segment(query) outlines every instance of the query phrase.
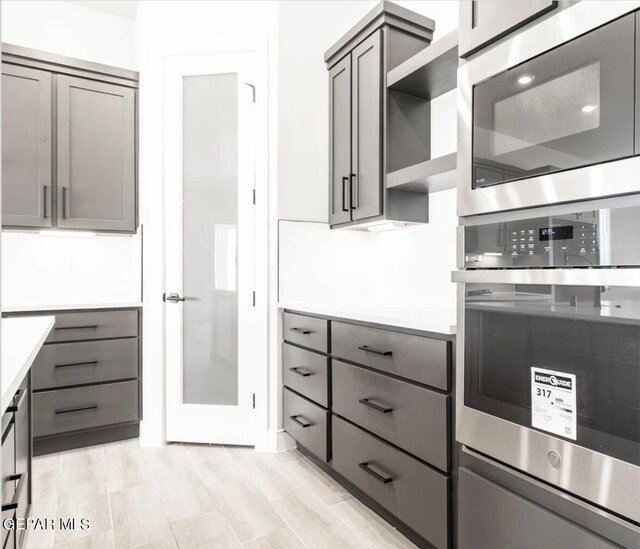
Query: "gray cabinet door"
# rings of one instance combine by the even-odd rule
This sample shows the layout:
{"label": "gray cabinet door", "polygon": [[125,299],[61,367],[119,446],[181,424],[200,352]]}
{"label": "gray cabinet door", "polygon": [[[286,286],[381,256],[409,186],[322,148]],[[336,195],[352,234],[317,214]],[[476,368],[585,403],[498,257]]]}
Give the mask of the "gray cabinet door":
{"label": "gray cabinet door", "polygon": [[351,197],[351,56],[348,55],[330,70],[329,77],[330,86],[329,95],[330,137],[330,164],[329,171],[330,175],[329,196],[329,223],[333,225],[350,221],[352,204]]}
{"label": "gray cabinet door", "polygon": [[382,187],[383,183],[382,170],[382,89],[385,80],[382,70],[382,31],[378,30],[354,49],[351,55],[352,71],[352,168],[354,180],[353,203],[353,220],[359,220],[382,214]]}
{"label": "gray cabinet door", "polygon": [[135,91],[131,88],[60,75],[57,81],[57,158],[58,228],[86,229],[133,232],[136,224],[135,129]]}
{"label": "gray cabinet door", "polygon": [[52,113],[51,74],[47,72],[3,63],[2,73],[2,225],[9,227],[52,227],[51,161]]}

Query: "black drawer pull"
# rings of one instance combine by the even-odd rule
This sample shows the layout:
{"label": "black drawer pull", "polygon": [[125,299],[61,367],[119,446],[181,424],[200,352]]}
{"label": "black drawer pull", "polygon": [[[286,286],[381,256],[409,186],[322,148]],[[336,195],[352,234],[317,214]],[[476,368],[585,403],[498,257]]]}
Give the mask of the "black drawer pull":
{"label": "black drawer pull", "polygon": [[99,327],[96,325],[88,325],[84,326],[75,326],[63,327],[59,327],[53,328],[56,330],[70,330],[89,329],[93,329],[95,330]]}
{"label": "black drawer pull", "polygon": [[8,437],[10,435],[11,431],[15,424],[15,416],[12,416],[5,430],[2,434],[1,442],[3,445],[5,441]]}
{"label": "black drawer pull", "polygon": [[71,363],[60,364],[54,365],[54,368],[62,368],[78,366],[95,366],[99,365],[97,360],[95,361],[90,361]]}
{"label": "black drawer pull", "polygon": [[312,375],[313,375],[313,373],[300,367],[291,367],[293,368],[289,368],[289,370],[298,375],[302,377],[308,377]]}
{"label": "black drawer pull", "polygon": [[383,356],[392,356],[392,351],[386,351],[373,348],[366,345],[362,345],[358,347],[359,350],[363,350],[364,351],[369,352]]}
{"label": "black drawer pull", "polygon": [[377,480],[385,484],[391,483],[393,480],[393,478],[387,474],[381,474],[371,469],[371,465],[367,462],[359,463],[359,467],[375,478]]}
{"label": "black drawer pull", "polygon": [[359,400],[360,403],[382,413],[391,413],[394,409],[371,401],[372,400],[368,398],[364,398]]}
{"label": "black drawer pull", "polygon": [[86,406],[75,408],[64,409],[56,410],[55,413],[57,415],[79,412],[84,411],[96,410],[98,407],[97,405],[88,405],[90,406]]}
{"label": "black drawer pull", "polygon": [[27,477],[27,473],[20,473],[22,474],[11,475],[7,477],[7,481],[14,481],[19,480],[18,485],[15,491],[11,502],[1,506],[1,510],[4,514],[4,512],[14,510],[18,508],[18,504],[20,497],[22,491],[25,484],[25,480]]}
{"label": "black drawer pull", "polygon": [[[6,412],[11,413],[17,413],[22,405],[27,394],[27,390],[18,390],[14,398],[14,405],[8,406]],[[16,398],[18,398],[18,402],[16,404]]]}
{"label": "black drawer pull", "polygon": [[312,423],[307,421],[303,418],[302,421],[297,418],[299,418],[303,417],[299,415],[293,415],[295,416],[290,416],[291,421],[292,420],[303,428],[305,428],[309,427],[313,425]]}
{"label": "black drawer pull", "polygon": [[291,331],[305,335],[308,335],[312,333],[312,331],[305,328],[293,327],[289,329]]}

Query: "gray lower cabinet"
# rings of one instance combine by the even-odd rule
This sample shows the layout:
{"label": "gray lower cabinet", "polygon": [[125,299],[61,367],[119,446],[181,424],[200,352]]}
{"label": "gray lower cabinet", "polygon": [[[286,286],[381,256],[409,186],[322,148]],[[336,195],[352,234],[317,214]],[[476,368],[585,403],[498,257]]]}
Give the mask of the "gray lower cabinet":
{"label": "gray lower cabinet", "polygon": [[576,524],[500,486],[465,468],[460,468],[458,474],[458,549],[533,549],[558,547],[564,549],[604,549],[618,547]]}
{"label": "gray lower cabinet", "polygon": [[136,214],[135,139],[135,91],[127,87],[68,76],[57,76],[57,216],[59,228],[116,231],[135,231]]}
{"label": "gray lower cabinet", "polygon": [[46,228],[52,226],[52,107],[51,103],[52,89],[52,74],[46,71],[4,63],[2,70],[2,224],[6,227],[29,227]]}
{"label": "gray lower cabinet", "polygon": [[338,417],[334,417],[332,423],[332,436],[333,450],[332,465],[337,472],[434,546],[438,548],[447,548],[449,543],[450,513],[450,478],[438,472],[405,453],[346,421]]}
{"label": "gray lower cabinet", "polygon": [[136,134],[138,73],[33,50],[3,43],[2,60],[2,176],[3,228],[50,228],[126,233],[135,233],[137,226],[137,138]]}
{"label": "gray lower cabinet", "polygon": [[141,417],[141,341],[140,337],[141,311],[137,308],[92,310],[31,312],[12,316],[43,314],[56,316],[54,327],[32,365],[33,392],[33,435],[34,453],[38,455],[138,436]]}
{"label": "gray lower cabinet", "polygon": [[[32,491],[31,398],[30,373],[27,373],[10,406],[4,411],[2,422],[2,520],[19,520],[23,521],[31,515]],[[26,539],[26,529],[11,529],[2,527],[2,548],[16,548],[23,547]]]}
{"label": "gray lower cabinet", "polygon": [[452,492],[453,400],[451,374],[453,337],[358,322],[289,311],[283,313],[282,375],[283,383],[283,428],[296,440],[301,451],[311,455],[312,459],[421,547],[451,548]]}

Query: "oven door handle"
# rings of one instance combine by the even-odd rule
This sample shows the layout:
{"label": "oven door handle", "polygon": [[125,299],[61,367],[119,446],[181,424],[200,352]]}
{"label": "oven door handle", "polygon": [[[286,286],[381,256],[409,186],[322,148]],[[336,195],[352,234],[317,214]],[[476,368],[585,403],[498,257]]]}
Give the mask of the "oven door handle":
{"label": "oven door handle", "polygon": [[612,268],[590,269],[581,269],[564,268],[560,269],[499,269],[493,270],[485,269],[452,271],[452,282],[459,283],[494,284],[556,285],[597,286],[637,286],[640,279],[640,268],[628,268],[620,269]]}

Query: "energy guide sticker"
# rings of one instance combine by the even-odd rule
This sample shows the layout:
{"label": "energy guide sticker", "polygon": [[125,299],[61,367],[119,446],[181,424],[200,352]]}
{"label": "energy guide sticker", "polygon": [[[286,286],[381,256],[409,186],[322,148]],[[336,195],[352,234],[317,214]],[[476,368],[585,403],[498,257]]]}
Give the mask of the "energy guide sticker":
{"label": "energy guide sticker", "polygon": [[532,426],[539,429],[573,440],[577,440],[577,411],[576,388],[576,376],[572,374],[532,367],[531,372],[531,402]]}

